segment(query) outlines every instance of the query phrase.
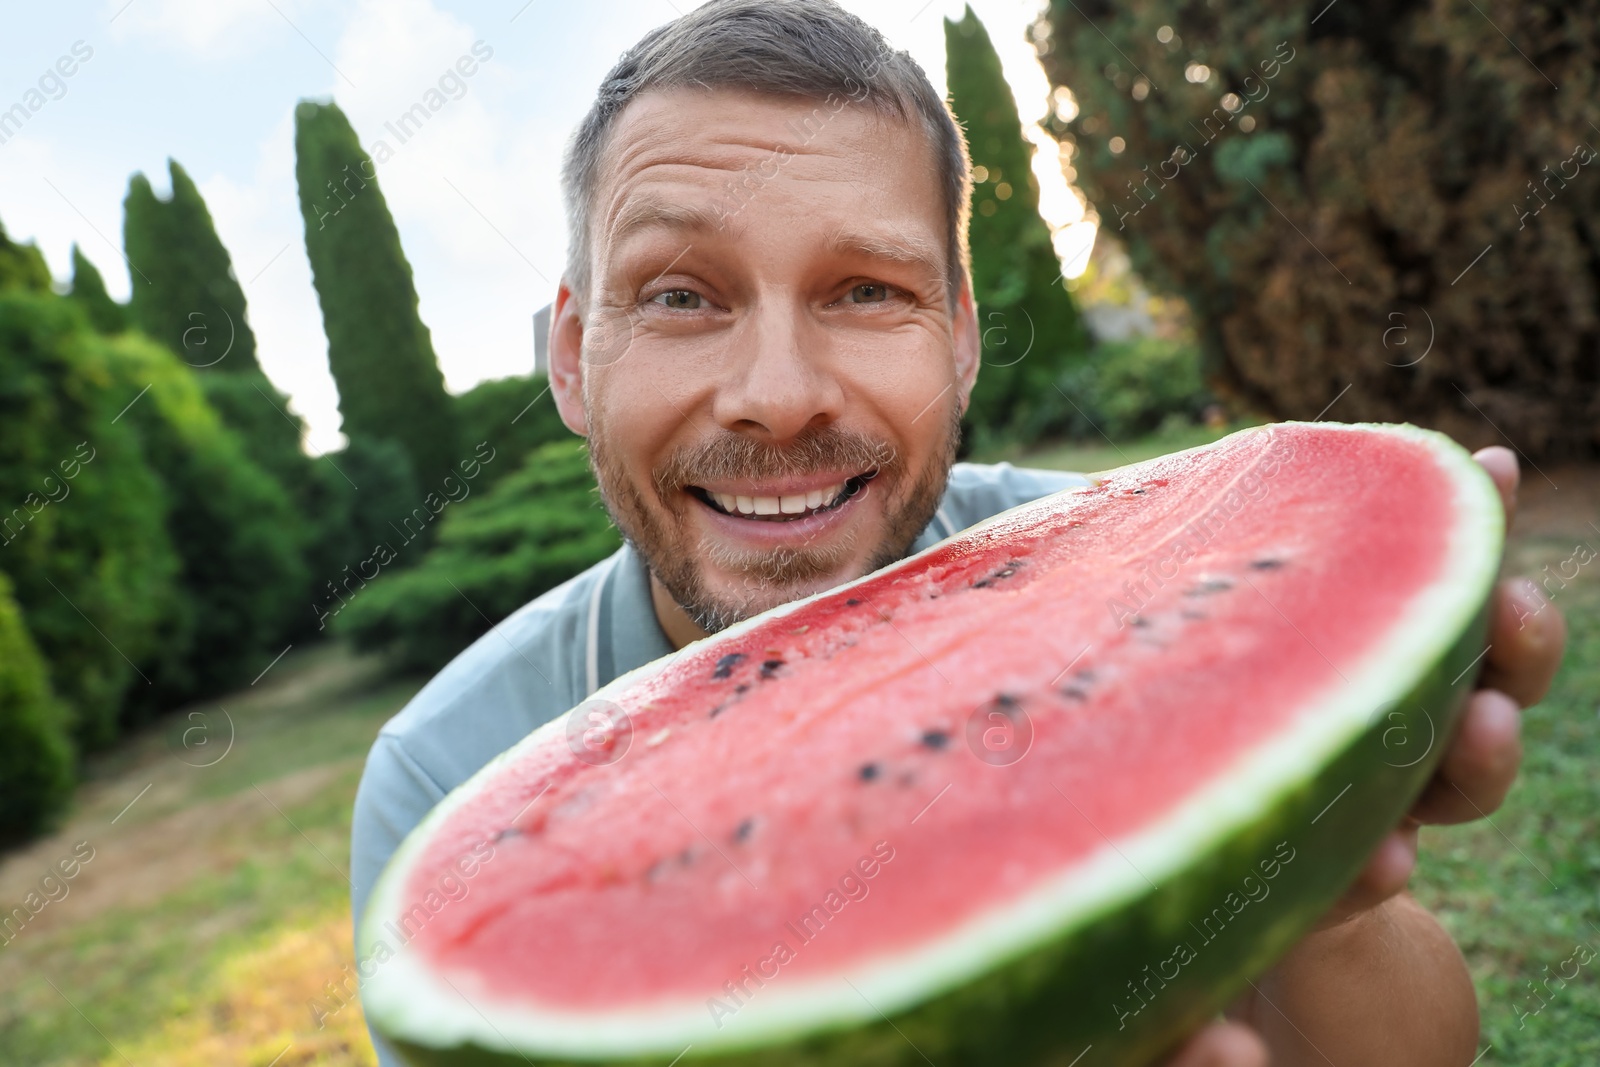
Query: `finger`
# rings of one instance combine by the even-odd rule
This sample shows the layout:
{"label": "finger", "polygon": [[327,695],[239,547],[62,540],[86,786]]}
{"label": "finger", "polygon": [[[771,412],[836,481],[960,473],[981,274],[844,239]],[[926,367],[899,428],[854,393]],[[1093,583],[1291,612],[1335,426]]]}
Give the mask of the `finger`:
{"label": "finger", "polygon": [[1263,1040],[1250,1028],[1236,1022],[1218,1022],[1209,1025],[1191,1038],[1166,1067],[1267,1067],[1269,1062],[1267,1049]]}
{"label": "finger", "polygon": [[1491,609],[1490,645],[1478,686],[1500,690],[1525,708],[1537,703],[1545,697],[1560,665],[1566,642],[1566,624],[1561,612],[1530,578],[1504,580],[1496,588]]}
{"label": "finger", "polygon": [[1520,482],[1520,471],[1517,457],[1510,449],[1500,446],[1491,446],[1475,452],[1473,456],[1488,472],[1499,490],[1506,517],[1506,527],[1509,532],[1516,511],[1518,486]]}
{"label": "finger", "polygon": [[1461,823],[1485,817],[1499,807],[1514,782],[1522,754],[1520,738],[1521,714],[1516,702],[1506,694],[1492,690],[1480,690],[1471,695],[1460,724],[1432,781],[1411,811],[1412,818],[1423,823]]}
{"label": "finger", "polygon": [[1407,819],[1400,827],[1388,834],[1370,856],[1365,867],[1344,894],[1317,924],[1316,929],[1321,930],[1340,924],[1358,913],[1369,910],[1404,890],[1416,865],[1417,851],[1417,823]]}

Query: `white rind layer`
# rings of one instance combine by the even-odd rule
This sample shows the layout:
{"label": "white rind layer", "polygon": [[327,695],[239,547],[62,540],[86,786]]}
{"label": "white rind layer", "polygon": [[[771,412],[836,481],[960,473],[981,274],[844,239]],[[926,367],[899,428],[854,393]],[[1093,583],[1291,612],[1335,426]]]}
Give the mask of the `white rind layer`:
{"label": "white rind layer", "polygon": [[[1343,668],[1344,680],[1309,702],[1292,727],[1249,751],[1207,788],[1186,797],[1167,815],[1066,869],[1017,898],[996,905],[916,951],[864,962],[835,978],[776,982],[718,1029],[700,998],[592,1012],[503,1003],[466,973],[442,977],[403,949],[362,986],[363,1009],[385,1034],[443,1048],[466,1042],[511,1053],[537,1048],[542,1056],[600,1060],[650,1055],[674,1056],[690,1045],[699,1053],[750,1047],[817,1030],[870,1023],[990,972],[1004,962],[1136,899],[1272,809],[1372,725],[1373,713],[1386,699],[1409,691],[1449,649],[1480,608],[1497,575],[1505,530],[1498,490],[1481,466],[1446,436],[1407,425],[1317,424],[1319,431],[1392,433],[1425,443],[1455,485],[1455,522],[1442,579],[1420,591],[1366,658]],[[386,922],[399,915],[404,876],[436,825],[493,779],[501,766],[534,747],[564,738],[564,715],[539,728],[442,800],[396,851],[372,895],[357,947],[365,958]],[[665,668],[669,656],[619,677],[592,696],[610,699]],[[812,596],[727,629],[726,637],[801,608]],[[963,538],[1041,504],[1035,500],[955,535]],[[914,557],[817,596],[835,595],[863,581],[911,565]],[[1272,425],[1240,434],[1274,434]]]}

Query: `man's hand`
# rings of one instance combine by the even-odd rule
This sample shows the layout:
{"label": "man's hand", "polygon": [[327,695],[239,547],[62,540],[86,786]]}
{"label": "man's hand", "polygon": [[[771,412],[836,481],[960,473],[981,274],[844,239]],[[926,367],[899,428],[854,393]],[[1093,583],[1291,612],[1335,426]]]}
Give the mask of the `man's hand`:
{"label": "man's hand", "polygon": [[[1500,582],[1493,596],[1488,646],[1477,688],[1469,698],[1463,717],[1431,782],[1402,823],[1381,842],[1354,883],[1318,925],[1317,932],[1326,931],[1381,905],[1403,891],[1416,865],[1418,828],[1424,824],[1461,823],[1484,817],[1498,808],[1514,781],[1521,758],[1521,709],[1542,701],[1552,682],[1565,649],[1566,629],[1562,615],[1527,578]],[[1237,1022],[1218,1022],[1195,1034],[1167,1067],[1263,1067],[1269,1062],[1266,1043],[1251,1029]],[[1515,455],[1507,448],[1491,447],[1474,454],[1495,481],[1504,505],[1508,532],[1515,513],[1519,471]]]}

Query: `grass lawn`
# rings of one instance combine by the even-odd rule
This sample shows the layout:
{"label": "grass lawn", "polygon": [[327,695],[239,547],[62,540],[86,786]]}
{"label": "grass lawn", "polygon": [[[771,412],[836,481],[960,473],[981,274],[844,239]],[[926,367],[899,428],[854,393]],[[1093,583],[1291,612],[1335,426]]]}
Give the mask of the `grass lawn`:
{"label": "grass lawn", "polygon": [[[0,950],[0,1065],[43,1067],[374,1065],[358,1004],[331,999],[351,963],[346,878],[350,808],[367,748],[380,725],[417,689],[417,680],[392,680],[337,646],[291,653],[249,690],[175,715],[94,763],[68,823],[54,836],[0,857],[0,908],[13,908],[80,840],[95,850],[62,899],[49,905]],[[1569,1065],[1600,1064],[1600,776],[1594,772],[1600,736],[1600,562],[1595,562],[1555,597],[1573,630],[1567,663],[1548,701],[1527,713],[1523,778],[1493,821],[1427,831],[1416,893],[1441,915],[1467,955],[1477,985],[1483,1018],[1482,1064]],[[1600,472],[1552,472],[1561,494],[1530,478],[1510,563],[1521,573],[1557,570],[1581,537],[1600,548],[1598,500]],[[1115,445],[1063,447],[1010,459],[1020,463],[1093,471],[1211,440],[1219,434],[1193,429]],[[1595,958],[1574,972],[1578,945],[1588,946]],[[330,1013],[318,1023],[312,1001]]]}
{"label": "grass lawn", "polygon": [[94,850],[64,898],[49,905],[0,950],[0,1064],[38,1066],[147,1064],[180,1067],[376,1064],[357,1003],[315,1024],[312,1000],[330,1009],[326,983],[341,984],[350,961],[347,869],[350,810],[366,752],[378,728],[417,689],[417,681],[392,681],[336,646],[287,656],[255,688],[172,717],[95,764],[63,831],[0,861],[0,901],[11,908],[80,840]]}

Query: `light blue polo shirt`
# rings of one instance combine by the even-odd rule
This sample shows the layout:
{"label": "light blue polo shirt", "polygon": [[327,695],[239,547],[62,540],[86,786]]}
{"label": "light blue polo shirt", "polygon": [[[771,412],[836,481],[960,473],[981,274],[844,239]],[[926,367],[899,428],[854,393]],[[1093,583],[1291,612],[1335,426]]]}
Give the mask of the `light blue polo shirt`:
{"label": "light blue polo shirt", "polygon": [[[354,806],[351,849],[352,911],[356,929],[377,876],[400,842],[445,795],[536,728],[573,707],[614,678],[673,651],[654,614],[646,565],[632,547],[626,544],[613,555],[522,607],[456,657],[381,729],[367,759]],[[1091,484],[1083,475],[1010,465],[954,464],[939,509],[913,546],[914,552],[1012,507],[1065,488]],[[399,1067],[400,1062],[379,1036],[373,1035],[381,1067]]]}

